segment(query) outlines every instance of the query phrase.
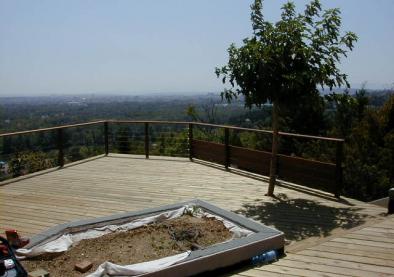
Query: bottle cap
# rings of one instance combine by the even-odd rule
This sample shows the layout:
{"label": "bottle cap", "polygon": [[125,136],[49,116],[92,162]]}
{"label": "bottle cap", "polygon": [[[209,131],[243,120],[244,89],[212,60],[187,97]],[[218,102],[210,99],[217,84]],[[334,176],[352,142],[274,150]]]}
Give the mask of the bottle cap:
{"label": "bottle cap", "polygon": [[5,260],[4,261],[4,265],[6,269],[11,269],[15,267],[15,264],[13,260],[11,259],[7,259]]}
{"label": "bottle cap", "polygon": [[389,191],[389,198],[394,199],[394,188],[390,188]]}

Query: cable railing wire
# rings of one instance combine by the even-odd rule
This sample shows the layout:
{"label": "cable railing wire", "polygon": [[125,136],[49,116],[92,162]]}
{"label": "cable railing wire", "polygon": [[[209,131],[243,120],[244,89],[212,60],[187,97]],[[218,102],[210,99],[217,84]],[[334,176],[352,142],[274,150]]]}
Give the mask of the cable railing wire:
{"label": "cable railing wire", "polygon": [[[270,152],[272,144],[272,131],[267,130],[195,122],[143,121],[121,120],[123,121],[110,120],[91,122],[3,134],[0,134],[0,161],[7,163],[15,162],[21,157],[25,159],[30,155],[32,161],[32,168],[39,168],[47,165],[62,166],[70,162],[101,154],[118,153],[145,155],[147,159],[151,155],[188,157],[192,159],[195,154],[192,148],[192,144],[200,145],[200,150],[210,144],[203,145],[199,141],[213,142],[212,147],[224,147],[226,154],[226,167],[229,160],[228,152],[231,146],[260,151]],[[305,158],[310,160],[336,162],[339,171],[341,167],[341,156],[343,139],[279,132],[279,154]],[[44,160],[41,164],[36,159]],[[208,152],[208,156],[215,155]],[[222,155],[219,149],[218,155]]]}

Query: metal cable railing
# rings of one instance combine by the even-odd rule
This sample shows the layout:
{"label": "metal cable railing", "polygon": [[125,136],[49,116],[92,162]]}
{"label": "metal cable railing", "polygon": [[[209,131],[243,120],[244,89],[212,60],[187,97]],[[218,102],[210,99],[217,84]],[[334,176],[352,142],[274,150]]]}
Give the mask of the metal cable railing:
{"label": "metal cable railing", "polygon": [[[268,166],[271,156],[272,131],[196,122],[159,121],[108,120],[61,126],[12,133],[0,134],[0,179],[10,178],[55,166],[63,167],[65,164],[101,154],[118,153],[143,155],[147,158],[152,155],[196,158],[223,164],[226,168],[235,167],[261,174],[267,174]],[[332,190],[338,197],[342,184],[342,165],[343,139],[279,132],[280,140],[278,160],[278,177],[283,179],[306,184],[314,182],[328,183],[328,190]]]}

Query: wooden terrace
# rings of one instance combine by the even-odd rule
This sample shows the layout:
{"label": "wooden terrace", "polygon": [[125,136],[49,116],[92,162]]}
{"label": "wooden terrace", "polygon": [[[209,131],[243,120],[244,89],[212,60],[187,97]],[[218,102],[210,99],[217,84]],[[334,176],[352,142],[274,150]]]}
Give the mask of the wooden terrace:
{"label": "wooden terrace", "polygon": [[[104,154],[72,163],[65,163],[62,137],[64,126],[55,129],[58,135],[59,167],[45,170],[0,182],[0,229],[15,228],[23,235],[31,236],[55,225],[74,220],[98,217],[126,211],[134,211],[198,198],[284,231],[287,242],[286,249],[287,256],[274,264],[261,267],[236,269],[227,274],[241,276],[394,276],[394,216],[386,216],[386,208],[343,197],[335,197],[341,179],[340,160],[333,164],[307,160],[282,155],[282,176],[286,179],[326,182],[325,191],[281,181],[275,190],[275,197],[265,197],[268,185],[267,180],[260,172],[267,169],[254,167],[257,159],[266,165],[267,153],[231,146],[228,137],[229,126],[222,126],[225,130],[223,144],[203,141],[193,138],[193,126],[189,126],[189,155],[185,157],[170,157],[149,155],[149,129],[145,121],[145,155],[113,154],[110,150],[111,145],[108,134],[108,122],[95,122],[104,125]],[[21,132],[15,135],[26,135],[36,132],[50,132],[54,129],[43,129],[30,132]],[[336,190],[329,190],[331,181]],[[4,134],[0,136],[10,136],[15,134]],[[333,142],[343,144],[339,139]]]}
{"label": "wooden terrace", "polygon": [[[273,265],[237,272],[242,276],[276,276],[280,274],[303,276],[320,276],[359,275],[360,271],[365,271],[367,276],[374,276],[378,273],[385,273],[394,267],[393,236],[394,218],[384,216],[386,209],[344,197],[339,200],[327,193],[294,185],[284,185],[276,187],[276,198],[266,197],[267,183],[258,176],[235,170],[227,170],[223,167],[199,161],[191,162],[185,158],[150,157],[114,154],[67,165],[61,169],[53,169],[26,176],[19,177],[0,187],[0,229],[16,228],[24,235],[30,236],[58,224],[78,219],[95,217],[159,206],[195,198],[201,199],[275,227],[285,232],[288,243],[286,247],[287,257]],[[341,260],[341,264],[336,264],[336,260]],[[355,266],[359,270],[353,272]],[[326,241],[333,237],[333,241]],[[346,262],[346,257],[351,260]]]}

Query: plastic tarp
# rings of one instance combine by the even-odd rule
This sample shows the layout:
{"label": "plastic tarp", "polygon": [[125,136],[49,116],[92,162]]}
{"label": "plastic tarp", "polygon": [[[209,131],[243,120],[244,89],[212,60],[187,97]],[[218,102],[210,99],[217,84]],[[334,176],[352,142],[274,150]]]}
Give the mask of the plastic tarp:
{"label": "plastic tarp", "polygon": [[86,277],[101,277],[106,275],[115,276],[136,276],[147,273],[157,271],[170,266],[174,264],[183,260],[189,256],[190,252],[188,251],[183,253],[163,258],[151,261],[129,265],[123,266],[107,262],[102,263],[97,269],[96,271]]}
{"label": "plastic tarp", "polygon": [[[233,233],[233,238],[237,238],[246,237],[254,232],[238,226],[218,216],[205,212],[197,206],[185,206],[175,210],[168,211],[152,216],[136,219],[121,225],[109,225],[90,229],[75,233],[68,233],[40,245],[35,246],[30,249],[17,249],[17,255],[28,258],[38,256],[47,253],[58,253],[67,251],[68,249],[82,240],[96,238],[114,232],[123,232],[137,228],[152,223],[159,223],[169,219],[173,219],[181,216],[185,214],[189,214],[198,217],[212,217],[222,222],[229,231]],[[162,269],[179,262],[183,260],[189,256],[190,250],[183,253],[147,262],[123,266],[114,264],[109,262],[105,262],[98,267],[96,271],[87,277],[100,277],[106,274],[113,276],[135,276]]]}

